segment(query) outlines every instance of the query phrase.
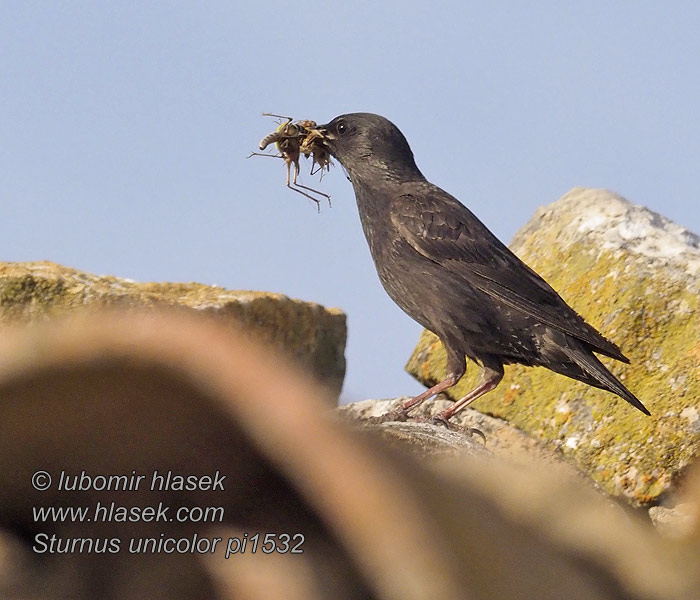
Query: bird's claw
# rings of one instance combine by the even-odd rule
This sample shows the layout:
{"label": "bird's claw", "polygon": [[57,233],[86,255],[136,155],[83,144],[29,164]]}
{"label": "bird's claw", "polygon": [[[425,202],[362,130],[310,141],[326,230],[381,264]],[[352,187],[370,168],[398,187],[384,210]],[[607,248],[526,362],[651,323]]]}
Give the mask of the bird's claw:
{"label": "bird's claw", "polygon": [[477,428],[467,427],[463,427],[452,422],[440,414],[438,414],[429,419],[434,425],[441,425],[452,431],[460,432],[471,437],[478,434],[482,439],[485,446],[486,444],[486,437],[484,433]]}
{"label": "bird's claw", "polygon": [[475,434],[481,437],[485,447],[486,445],[486,437],[484,433],[478,429],[476,428],[464,428],[465,433],[471,436],[472,438],[474,434]]}
{"label": "bird's claw", "polygon": [[438,414],[430,418],[429,421],[436,425],[440,425],[443,426],[449,430],[460,430],[459,426],[452,423],[442,415]]}
{"label": "bird's claw", "polygon": [[454,431],[461,431],[464,429],[459,426],[449,421],[449,420],[438,414],[433,416],[419,416],[409,419],[414,422],[421,423],[426,423],[439,426],[442,426],[449,430]]}
{"label": "bird's claw", "polygon": [[430,423],[436,425],[442,426],[451,431],[460,432],[471,437],[477,435],[481,437],[486,446],[486,436],[480,429],[463,427],[452,422],[440,414],[433,416],[425,416],[409,417],[408,412],[397,408],[386,413],[380,416],[366,418],[365,423],[372,425],[376,425],[391,422],[401,422],[412,421],[422,423]]}
{"label": "bird's claw", "polygon": [[380,416],[376,417],[370,417],[365,420],[368,424],[380,424],[390,422],[404,422],[408,420],[408,413],[399,409],[394,409]]}

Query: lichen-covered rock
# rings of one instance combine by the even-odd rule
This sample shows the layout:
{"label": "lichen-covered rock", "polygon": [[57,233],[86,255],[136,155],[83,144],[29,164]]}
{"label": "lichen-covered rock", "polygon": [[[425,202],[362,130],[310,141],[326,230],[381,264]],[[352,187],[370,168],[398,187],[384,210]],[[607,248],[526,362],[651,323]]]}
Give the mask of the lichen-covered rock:
{"label": "lichen-covered rock", "polygon": [[[635,504],[652,504],[671,487],[700,448],[700,238],[661,216],[608,191],[576,188],[554,203],[538,210],[529,223],[518,232],[510,246],[522,259],[544,277],[577,312],[619,346],[632,362],[628,365],[603,358],[604,363],[649,407],[653,417],[646,417],[615,396],[540,368],[506,367],[506,376],[498,389],[474,403],[473,408],[504,418],[522,429],[556,445],[611,494],[626,497]],[[436,383],[445,374],[445,352],[433,334],[424,332],[407,366],[407,370],[425,384]],[[450,394],[456,399],[473,387],[477,370],[472,364],[468,374]]]}
{"label": "lichen-covered rock", "polygon": [[0,324],[42,320],[78,309],[97,309],[107,307],[134,308],[179,307],[219,318],[224,326],[237,329],[242,327],[257,338],[272,344],[294,358],[311,372],[337,399],[341,390],[345,372],[346,319],[342,311],[268,292],[237,291],[196,283],[143,283],[111,276],[99,276],[46,261],[21,263],[0,263]]}

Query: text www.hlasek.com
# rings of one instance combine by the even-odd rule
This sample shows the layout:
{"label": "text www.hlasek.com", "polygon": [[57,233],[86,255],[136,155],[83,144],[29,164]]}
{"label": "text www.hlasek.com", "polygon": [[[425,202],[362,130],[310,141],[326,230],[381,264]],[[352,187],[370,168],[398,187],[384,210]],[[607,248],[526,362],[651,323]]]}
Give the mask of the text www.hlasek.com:
{"label": "text www.hlasek.com", "polygon": [[182,506],[173,511],[174,519],[169,516],[171,507],[167,506],[161,501],[155,506],[120,506],[114,502],[103,504],[99,500],[94,507],[32,507],[35,522],[167,522],[203,522],[212,523],[223,522],[225,513],[224,507],[195,507]]}
{"label": "text www.hlasek.com", "polygon": [[[304,534],[243,533],[239,536],[227,538],[202,536],[198,532],[180,537],[164,533],[148,537],[61,537],[53,533],[37,533],[34,538],[33,550],[40,554],[97,553],[117,553],[125,549],[130,553],[207,554],[225,550],[225,558],[242,553],[303,553]],[[198,506],[194,505],[173,507],[161,501],[152,505],[126,505],[112,501],[103,500],[87,506],[34,506],[32,515],[35,523],[166,523],[176,525],[180,523],[221,523],[225,521],[225,510],[223,506]],[[92,475],[84,472],[73,476],[61,470],[56,487],[57,491],[73,493],[71,497],[78,500],[81,492],[99,492],[112,491],[125,492],[152,491],[203,492],[224,491],[225,476],[218,471],[212,476],[206,475],[199,476],[155,471],[147,475],[134,471],[129,475]],[[32,478],[32,486],[39,491],[49,490],[54,480],[47,471],[37,471]]]}

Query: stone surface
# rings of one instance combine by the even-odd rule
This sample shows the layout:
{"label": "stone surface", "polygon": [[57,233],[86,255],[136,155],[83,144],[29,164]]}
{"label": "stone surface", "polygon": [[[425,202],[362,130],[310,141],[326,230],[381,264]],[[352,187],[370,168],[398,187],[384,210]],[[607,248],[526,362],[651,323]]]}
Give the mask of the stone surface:
{"label": "stone surface", "polygon": [[[0,350],[0,597],[28,600],[201,600],[265,599],[422,600],[696,600],[700,595],[700,544],[663,537],[647,521],[606,501],[596,490],[549,467],[533,468],[488,455],[403,452],[384,436],[330,417],[325,391],[250,337],[222,330],[215,320],[197,318],[186,311],[108,311],[2,330]],[[33,506],[92,508],[113,502],[124,507],[164,506],[174,516],[180,507],[225,507],[216,519],[36,519]],[[220,487],[153,489],[149,485],[106,490],[101,486],[60,486],[60,475],[150,475],[156,470],[206,477],[216,472],[225,476]],[[216,551],[128,552],[132,540],[165,538],[189,544],[196,538],[207,546],[220,537]],[[232,537],[252,539],[259,533],[258,547],[224,556]],[[285,551],[283,535],[303,535],[302,554]],[[47,542],[41,536],[54,536],[64,551],[38,553],[31,548]],[[92,553],[93,541],[110,539],[119,551]],[[39,490],[38,470],[54,475],[54,484]],[[277,537],[276,553],[265,549],[264,532]],[[261,418],[260,406],[274,407]],[[689,480],[689,494],[697,498],[696,489]]]}
{"label": "stone surface", "polygon": [[[376,434],[393,446],[407,450],[422,458],[429,457],[476,455],[492,455],[491,450],[477,434],[467,436],[466,429],[452,430],[432,423],[413,420],[401,422],[372,423],[371,419],[382,415],[395,407],[407,398],[380,400],[367,400],[343,405],[337,408],[339,414],[343,419],[353,423],[361,428]],[[470,425],[482,431],[489,428],[482,425]],[[485,415],[479,415],[486,420],[491,418]]]}
{"label": "stone surface", "polygon": [[649,509],[649,514],[653,524],[663,536],[682,539],[689,536],[696,524],[695,506],[690,504],[679,504],[671,508],[660,506],[654,506]]}
{"label": "stone surface", "polygon": [[22,321],[40,321],[79,309],[180,307],[217,318],[226,326],[235,329],[242,327],[257,338],[269,343],[293,357],[326,386],[335,400],[340,394],[345,372],[346,318],[342,311],[268,292],[237,291],[196,283],[143,283],[111,276],[100,276],[45,261],[21,263],[0,263],[0,324],[6,325]]}
{"label": "stone surface", "polygon": [[[575,188],[554,204],[539,209],[529,223],[517,233],[510,247],[553,286],[571,306],[619,346],[630,359],[632,365],[601,359],[653,412],[649,419],[615,396],[540,368],[506,367],[506,376],[498,389],[473,404],[476,409],[507,420],[527,432],[558,448],[611,494],[625,497],[634,504],[652,504],[672,489],[672,485],[700,449],[700,237],[660,216],[609,191]],[[444,351],[434,335],[424,331],[406,369],[428,386],[443,378]],[[477,368],[469,364],[468,374],[450,394],[455,399],[473,387]]]}
{"label": "stone surface", "polygon": [[[450,405],[452,401],[438,398],[431,402],[426,402],[412,413],[412,420],[405,422],[389,422],[376,425],[366,420],[384,414],[397,407],[409,397],[402,397],[397,399],[367,400],[340,406],[337,410],[341,416],[353,419],[366,429],[377,432],[392,445],[401,446],[420,457],[467,456],[486,456],[505,461],[511,464],[539,470],[544,469],[559,473],[562,478],[576,479],[589,486],[598,487],[595,483],[565,458],[561,450],[551,447],[520,430],[506,421],[469,408],[462,411],[450,421],[458,427],[456,431],[421,420],[436,415]],[[485,441],[477,434],[467,435],[467,430],[475,428],[483,434]]]}
{"label": "stone surface", "polygon": [[690,542],[700,547],[700,460],[696,460],[679,481],[675,493],[663,498],[663,506],[654,506],[649,509],[650,518],[658,530],[665,536]]}

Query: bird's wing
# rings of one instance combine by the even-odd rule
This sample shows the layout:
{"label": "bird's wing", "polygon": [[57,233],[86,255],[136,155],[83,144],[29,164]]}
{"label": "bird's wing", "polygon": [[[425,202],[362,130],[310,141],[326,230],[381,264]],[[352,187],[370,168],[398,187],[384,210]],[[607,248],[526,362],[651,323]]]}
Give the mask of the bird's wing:
{"label": "bird's wing", "polygon": [[438,264],[480,291],[512,308],[522,312],[538,321],[575,337],[591,345],[596,351],[622,361],[629,362],[617,346],[603,337],[567,304],[548,283],[524,263],[490,232],[473,213],[453,197],[434,185],[427,189],[400,195],[392,201],[391,218],[401,237],[424,257]]}

